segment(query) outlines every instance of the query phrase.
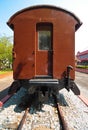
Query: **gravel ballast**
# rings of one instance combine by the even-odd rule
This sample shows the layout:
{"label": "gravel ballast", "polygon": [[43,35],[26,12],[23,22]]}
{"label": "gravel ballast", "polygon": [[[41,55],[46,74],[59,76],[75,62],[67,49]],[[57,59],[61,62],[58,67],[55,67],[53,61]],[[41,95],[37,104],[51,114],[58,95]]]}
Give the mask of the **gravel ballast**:
{"label": "gravel ballast", "polygon": [[[68,124],[69,125],[69,129],[74,130],[88,130],[88,107],[76,96],[71,92],[73,91],[68,92],[64,89],[60,91],[60,95],[57,95],[57,96],[60,101],[60,109],[61,109],[64,116],[64,118]],[[59,121],[56,115],[57,115],[57,112],[53,106],[53,104],[49,102],[49,104],[44,104],[42,110],[40,111],[38,111],[31,107],[30,112],[29,112],[25,123],[23,127],[23,130],[38,130],[40,127],[40,130],[44,130],[42,129],[49,130],[59,130]],[[26,90],[22,88],[21,87],[20,91],[19,91],[9,100],[7,102],[3,107],[4,108],[0,108],[0,130],[15,130],[17,127],[24,113],[24,111],[19,109],[18,106],[18,104],[22,101],[22,97],[26,94]]]}

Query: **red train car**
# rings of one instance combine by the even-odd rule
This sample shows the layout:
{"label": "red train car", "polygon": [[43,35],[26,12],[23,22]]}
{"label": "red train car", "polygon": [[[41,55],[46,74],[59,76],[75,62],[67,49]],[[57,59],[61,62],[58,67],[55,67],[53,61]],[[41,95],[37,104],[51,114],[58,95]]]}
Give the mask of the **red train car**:
{"label": "red train car", "polygon": [[[29,91],[29,93],[35,93],[39,86],[39,90],[43,90],[44,92],[50,90],[55,91],[59,90],[63,88],[67,88],[68,91],[71,88],[75,93],[75,94],[79,94],[79,91],[77,87],[74,82],[75,76],[75,32],[81,25],[82,24],[78,18],[72,13],[64,9],[58,7],[46,5],[38,5],[40,6],[35,6],[24,9],[14,14],[9,20],[7,24],[8,24],[10,28],[14,31],[14,36],[13,57],[13,76],[15,81],[15,85],[17,86],[22,85],[26,87]],[[10,88],[10,92],[13,87],[14,85],[13,84]],[[72,68],[73,66],[73,70],[70,72]]]}

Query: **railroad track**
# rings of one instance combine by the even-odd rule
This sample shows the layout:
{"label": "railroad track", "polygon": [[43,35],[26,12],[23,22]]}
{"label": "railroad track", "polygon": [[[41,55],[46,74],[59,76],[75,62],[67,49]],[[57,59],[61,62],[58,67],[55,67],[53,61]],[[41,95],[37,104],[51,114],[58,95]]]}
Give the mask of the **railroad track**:
{"label": "railroad track", "polygon": [[[33,110],[33,106],[29,108],[30,107],[26,108],[25,112],[17,129],[18,130],[22,130],[23,127],[23,129],[34,130],[69,130],[68,126],[69,125],[65,122],[64,117],[59,106],[58,100],[56,96],[53,96],[52,99],[48,100],[50,101],[48,102],[45,104],[44,104],[42,109],[40,110],[42,111],[32,110],[32,113],[34,114],[35,121],[34,119],[33,121],[33,117],[30,115],[31,111],[31,110],[32,108]],[[24,128],[24,123],[27,126],[25,127]],[[29,117],[31,116],[31,118]]]}
{"label": "railroad track", "polygon": [[[58,99],[58,97],[54,96],[54,98],[50,98],[50,100],[44,104],[43,105],[41,110],[38,110],[38,106],[36,109],[35,105],[27,106],[25,110],[22,110],[19,108],[18,107],[22,99],[23,102],[23,99],[26,93],[24,90],[20,90],[17,94],[13,95],[6,103],[5,101],[4,107],[2,107],[0,115],[3,119],[2,121],[0,118],[0,128],[10,130],[42,130],[69,130],[73,129],[75,130],[73,126],[70,126],[70,121],[68,122],[69,118],[67,121],[66,117],[67,115],[65,114],[67,109],[70,110],[70,107],[65,103],[64,102],[64,106],[60,104],[63,104],[63,102],[60,98]],[[73,111],[69,111],[69,115],[70,117],[70,113]],[[59,104],[58,100],[60,100],[61,101]],[[4,115],[5,113],[5,117]]]}
{"label": "railroad track", "polygon": [[41,110],[38,111],[35,106],[35,104],[33,107],[33,105],[29,108],[26,109],[22,119],[17,129],[17,130],[21,130],[23,126],[23,129],[36,130],[43,130],[41,129],[50,130],[56,129],[54,130],[60,130],[61,128],[60,119],[58,117],[58,112],[56,106],[58,105],[55,105],[54,101],[50,101],[52,100],[54,99],[52,99],[50,100],[48,101],[50,102],[46,102],[41,109]]}
{"label": "railroad track", "polygon": [[[11,101],[13,102],[17,102],[15,101],[17,97],[13,97],[15,96],[17,95],[15,95],[11,97],[13,98],[11,99],[10,99],[6,102],[5,100],[5,104],[7,103],[7,105],[4,105],[3,103],[4,107],[1,111],[3,112],[6,107],[8,108],[7,111],[7,116],[6,118],[10,121],[3,122],[2,120],[2,128],[8,129],[27,130],[25,129],[30,130],[54,130],[52,129],[57,130],[61,130],[63,128],[62,123],[60,116],[60,113],[58,108],[59,108],[57,103],[56,100],[57,102],[56,98],[54,101],[55,96],[54,98],[51,97],[49,101],[44,104],[43,105],[41,109],[40,110],[40,106],[39,109],[37,105],[35,108],[35,101],[34,104],[30,106],[29,104],[28,107],[26,107],[25,111],[21,112],[19,115],[20,117],[18,122],[17,116],[15,117],[16,114],[16,112],[14,112],[9,118],[9,111],[13,111],[17,108],[14,107],[10,108],[11,109],[13,110],[9,110],[10,105],[13,106],[11,105],[13,104],[9,104],[9,100],[13,100]],[[16,118],[11,120],[12,116],[14,117]],[[18,111],[22,111],[20,110],[15,110]],[[12,126],[15,125],[14,127]],[[23,98],[22,96],[21,98]],[[16,107],[18,107],[17,105]],[[15,121],[12,121],[13,120]]]}

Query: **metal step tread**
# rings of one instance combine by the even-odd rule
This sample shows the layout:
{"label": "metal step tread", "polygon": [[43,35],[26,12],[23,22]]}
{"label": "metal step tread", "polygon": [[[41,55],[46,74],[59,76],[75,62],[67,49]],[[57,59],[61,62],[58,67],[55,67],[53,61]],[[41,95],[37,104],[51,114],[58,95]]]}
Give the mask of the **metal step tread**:
{"label": "metal step tread", "polygon": [[31,79],[28,81],[33,82],[58,82],[58,79]]}

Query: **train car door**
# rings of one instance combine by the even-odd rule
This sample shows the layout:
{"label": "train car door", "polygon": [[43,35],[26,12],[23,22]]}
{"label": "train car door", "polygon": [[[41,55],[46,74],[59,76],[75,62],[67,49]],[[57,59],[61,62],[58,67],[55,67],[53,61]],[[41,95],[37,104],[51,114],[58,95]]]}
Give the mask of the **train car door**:
{"label": "train car door", "polygon": [[52,24],[46,24],[48,23],[44,24],[46,23],[40,23],[42,24],[37,24],[36,31],[36,76],[52,76],[52,70],[53,72],[52,67],[53,69],[52,65],[53,59],[52,54],[53,50],[52,35],[53,31],[52,33],[53,28],[52,30]]}

